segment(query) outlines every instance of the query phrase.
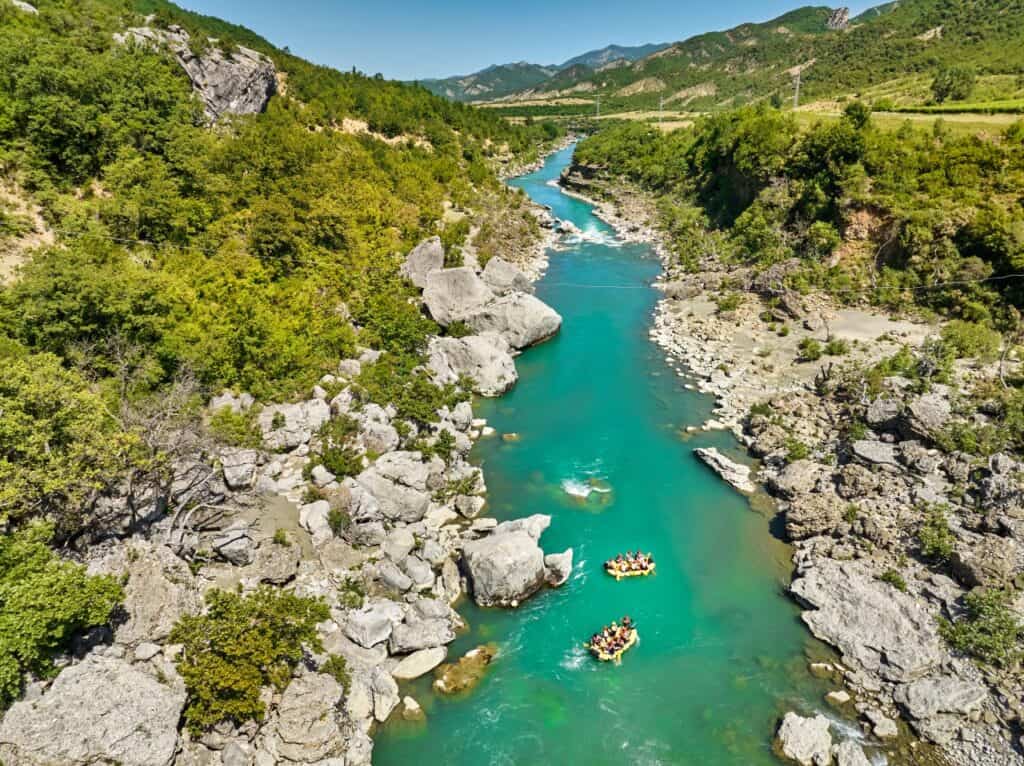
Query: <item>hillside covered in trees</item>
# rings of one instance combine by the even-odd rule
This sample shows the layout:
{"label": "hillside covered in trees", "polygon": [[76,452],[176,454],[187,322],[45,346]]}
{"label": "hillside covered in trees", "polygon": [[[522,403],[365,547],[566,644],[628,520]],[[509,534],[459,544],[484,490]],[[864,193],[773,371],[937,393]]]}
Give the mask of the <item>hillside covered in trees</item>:
{"label": "hillside covered in trees", "polygon": [[[213,462],[209,444],[259,445],[253,417],[228,412],[204,422],[205,402],[226,388],[281,402],[305,392],[359,346],[389,352],[381,364],[369,367],[363,384],[379,399],[431,418],[454,390],[431,385],[420,367],[428,335],[441,332],[411,298],[415,290],[398,272],[405,253],[426,237],[439,235],[454,265],[469,246],[480,260],[539,240],[540,230],[521,198],[497,182],[502,163],[527,161],[558,132],[551,124],[520,128],[412,86],[316,66],[280,50],[244,28],[184,11],[162,0],[40,0],[37,6],[1,0],[0,19],[0,352],[6,370],[0,385],[0,591],[0,707],[18,698],[26,671],[45,679],[55,676],[53,661],[83,629],[104,624],[126,592],[113,577],[86,577],[82,566],[55,557],[48,543],[81,548],[110,534],[111,493],[117,494],[117,532],[134,531],[146,508],[167,511],[163,492],[181,493],[181,466]],[[185,66],[202,57],[228,73],[211,98],[231,91],[231,72],[250,73],[266,97],[242,114],[205,110]],[[277,619],[267,641],[279,640],[306,602],[272,617],[276,602],[267,595],[255,621]],[[298,637],[264,672],[284,684],[301,651]],[[209,679],[208,665],[195,678]]]}
{"label": "hillside covered in trees", "polygon": [[602,112],[659,108],[694,111],[720,110],[763,100],[792,103],[796,74],[800,73],[801,103],[862,96],[883,83],[897,83],[883,106],[922,102],[914,78],[931,79],[944,68],[965,67],[983,79],[986,99],[1019,99],[1024,90],[1021,80],[1024,14],[1019,4],[1005,0],[903,0],[874,8],[852,19],[845,10],[816,6],[801,7],[764,23],[746,23],[728,30],[702,34],[674,44],[629,65],[597,71],[577,67],[569,78],[563,73],[518,95],[541,114],[547,101],[553,113],[567,111],[557,100],[567,98],[601,99]]}

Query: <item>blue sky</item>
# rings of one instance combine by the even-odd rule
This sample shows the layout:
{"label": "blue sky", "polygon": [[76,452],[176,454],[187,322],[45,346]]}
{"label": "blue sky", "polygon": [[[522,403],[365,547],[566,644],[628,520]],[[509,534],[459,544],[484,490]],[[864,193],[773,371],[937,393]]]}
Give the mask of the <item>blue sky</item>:
{"label": "blue sky", "polygon": [[[748,21],[762,21],[778,16],[801,3],[772,0],[728,0],[721,2],[686,0],[518,0],[509,3],[490,0],[362,0],[177,0],[183,7],[247,26],[273,42],[309,60],[343,69],[354,67],[369,74],[381,73],[390,78],[411,79],[466,74],[492,64],[523,60],[544,64],[559,63],[577,54],[610,44],[633,45],[650,42],[671,42],[711,30],[727,28]],[[878,3],[861,2],[850,5],[852,15]]]}

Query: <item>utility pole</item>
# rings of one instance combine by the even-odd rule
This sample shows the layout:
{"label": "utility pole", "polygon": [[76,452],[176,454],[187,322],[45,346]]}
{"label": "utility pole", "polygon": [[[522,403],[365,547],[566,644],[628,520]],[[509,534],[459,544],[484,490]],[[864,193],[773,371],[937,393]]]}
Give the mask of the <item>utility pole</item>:
{"label": "utility pole", "polygon": [[798,67],[797,69],[795,81],[794,106],[794,110],[799,107],[799,100],[800,94],[801,80],[802,68]]}
{"label": "utility pole", "polygon": [[596,118],[600,120],[600,97],[598,94],[596,102]]}
{"label": "utility pole", "polygon": [[664,98],[665,97],[661,96],[659,102],[659,127],[663,126],[664,104]]}

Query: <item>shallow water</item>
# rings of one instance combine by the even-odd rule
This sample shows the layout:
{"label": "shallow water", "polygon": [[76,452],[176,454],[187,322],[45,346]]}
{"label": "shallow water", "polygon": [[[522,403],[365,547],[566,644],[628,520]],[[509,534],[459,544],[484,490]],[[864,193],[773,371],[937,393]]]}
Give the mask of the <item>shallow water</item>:
{"label": "shallow water", "polygon": [[[571,158],[571,148],[552,157],[541,171],[513,182],[585,232],[580,241],[556,253],[536,293],[565,317],[561,335],[516,360],[522,380],[508,396],[484,403],[479,412],[501,433],[516,432],[520,440],[485,439],[473,453],[486,472],[491,514],[502,520],[542,512],[554,518],[541,542],[548,553],[574,547],[575,573],[561,590],[541,592],[516,611],[481,610],[469,603],[459,608],[472,628],[451,647],[451,658],[480,643],[495,641],[501,652],[484,681],[470,695],[455,699],[434,697],[426,677],[402,690],[418,699],[427,713],[427,724],[389,724],[377,737],[374,763],[384,766],[413,764],[777,764],[769,746],[775,722],[787,709],[818,710],[825,688],[806,673],[805,649],[815,650],[784,592],[788,550],[769,534],[769,522],[693,457],[694,446],[736,447],[727,434],[700,434],[684,442],[679,429],[704,422],[713,402],[686,389],[647,335],[658,293],[649,286],[661,268],[647,246],[617,244],[612,230],[593,216],[590,205],[563,195],[549,184]],[[641,640],[618,667],[592,661],[580,644],[596,629],[628,612],[637,623]],[[655,554],[657,575],[618,582],[603,573],[601,563],[618,552],[638,548]]]}

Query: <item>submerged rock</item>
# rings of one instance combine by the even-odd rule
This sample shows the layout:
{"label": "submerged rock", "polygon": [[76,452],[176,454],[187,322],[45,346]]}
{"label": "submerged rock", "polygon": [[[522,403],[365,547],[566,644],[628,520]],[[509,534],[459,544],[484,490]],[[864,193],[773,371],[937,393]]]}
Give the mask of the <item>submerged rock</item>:
{"label": "submerged rock", "polygon": [[741,492],[754,492],[756,488],[750,477],[751,469],[747,466],[742,465],[731,460],[723,455],[715,448],[700,448],[693,450],[698,458],[718,474],[722,479]]}
{"label": "submerged rock", "polygon": [[497,647],[493,644],[479,646],[468,652],[455,663],[446,664],[439,667],[435,672],[436,679],[433,686],[436,691],[445,694],[456,694],[470,690],[482,679],[488,667],[497,655]]}
{"label": "submerged rock", "polygon": [[785,716],[776,735],[776,745],[779,752],[784,758],[804,766],[828,766],[831,762],[832,741],[829,721],[824,715],[817,715],[812,718],[806,718],[789,711]]}
{"label": "submerged rock", "polygon": [[119,659],[92,654],[80,663],[64,669],[40,699],[18,701],[7,712],[0,724],[0,762],[23,766],[83,766],[100,763],[116,763],[134,766],[167,766],[172,762],[178,742],[178,723],[186,698],[184,685],[176,673],[165,683]]}

